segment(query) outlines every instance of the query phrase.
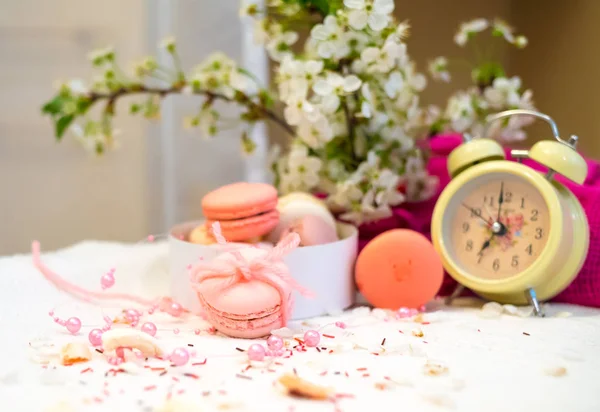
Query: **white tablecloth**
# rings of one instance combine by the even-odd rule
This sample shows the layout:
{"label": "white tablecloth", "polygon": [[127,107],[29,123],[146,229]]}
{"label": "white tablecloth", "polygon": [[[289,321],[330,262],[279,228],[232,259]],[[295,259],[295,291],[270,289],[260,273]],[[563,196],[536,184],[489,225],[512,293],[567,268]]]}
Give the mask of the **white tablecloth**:
{"label": "white tablecloth", "polygon": [[[196,337],[194,329],[206,330],[207,326],[200,318],[181,323],[161,315],[154,318],[160,329],[157,336],[166,350],[182,345],[197,351],[196,365],[168,369],[166,374],[146,368],[132,367],[114,377],[104,375],[111,368],[99,354],[89,363],[67,367],[49,365],[45,368],[30,359],[33,347],[75,341],[86,342],[89,329],[102,325],[102,309],[72,300],[56,290],[32,267],[30,256],[0,257],[1,327],[0,410],[5,411],[138,411],[211,411],[215,410],[250,411],[453,411],[600,411],[600,310],[555,304],[546,306],[549,316],[543,319],[506,315],[484,319],[479,306],[446,308],[434,303],[419,324],[409,320],[385,321],[383,311],[356,309],[335,318],[314,319],[307,324],[291,324],[291,330],[324,328],[320,331],[336,338],[323,338],[321,353],[314,349],[248,369],[246,355],[235,348],[247,348],[251,342],[202,333]],[[115,291],[137,292],[147,295],[167,294],[166,244],[130,245],[96,242],[85,242],[67,249],[42,255],[46,264],[77,284],[99,290],[99,276],[113,266],[117,267]],[[295,372],[301,377],[333,388],[340,396],[338,402],[300,400],[289,397],[272,383],[281,375]],[[85,324],[78,336],[73,337],[54,324],[47,313],[52,307],[59,317],[79,316]],[[345,322],[348,328],[343,330],[331,324],[337,320]],[[117,309],[103,308],[108,315]],[[173,328],[181,329],[178,335],[173,334]]]}

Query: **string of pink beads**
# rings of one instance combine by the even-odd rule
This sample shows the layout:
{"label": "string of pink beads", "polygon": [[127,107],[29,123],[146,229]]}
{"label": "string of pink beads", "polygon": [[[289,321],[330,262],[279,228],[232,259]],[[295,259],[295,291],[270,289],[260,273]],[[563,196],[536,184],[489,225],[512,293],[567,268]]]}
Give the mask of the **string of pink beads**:
{"label": "string of pink beads", "polygon": [[59,325],[65,327],[72,334],[77,334],[81,328],[82,325],[80,319],[77,317],[71,317],[66,320],[60,319],[58,316],[54,316],[54,312],[52,309],[48,314],[52,317],[54,322]]}

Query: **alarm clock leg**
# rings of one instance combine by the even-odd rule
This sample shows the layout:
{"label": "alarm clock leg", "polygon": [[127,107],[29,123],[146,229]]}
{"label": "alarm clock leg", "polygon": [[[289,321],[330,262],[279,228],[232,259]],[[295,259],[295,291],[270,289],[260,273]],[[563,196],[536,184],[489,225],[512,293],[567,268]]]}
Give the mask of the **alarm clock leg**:
{"label": "alarm clock leg", "polygon": [[454,299],[461,295],[465,288],[462,284],[457,284],[456,288],[453,290],[452,294],[447,297],[446,296],[445,303],[447,305],[451,305]]}
{"label": "alarm clock leg", "polygon": [[539,317],[545,317],[545,313],[544,313],[538,300],[537,297],[535,290],[532,288],[528,288],[525,292],[525,294],[528,300],[533,307],[534,311],[534,314]]}

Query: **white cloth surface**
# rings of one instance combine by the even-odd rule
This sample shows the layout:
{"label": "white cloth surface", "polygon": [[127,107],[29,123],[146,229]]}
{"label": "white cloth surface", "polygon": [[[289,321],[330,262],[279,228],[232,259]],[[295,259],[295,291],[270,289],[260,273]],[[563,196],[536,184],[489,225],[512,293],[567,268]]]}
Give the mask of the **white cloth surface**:
{"label": "white cloth surface", "polygon": [[[481,317],[480,302],[467,302],[448,308],[434,302],[423,317],[425,324],[407,320],[383,320],[386,312],[362,308],[351,310],[335,318],[321,318],[290,325],[293,331],[316,329],[335,338],[323,338],[320,346],[328,348],[319,352],[312,348],[287,359],[277,359],[269,365],[254,365],[249,370],[246,354],[235,349],[246,349],[253,341],[237,340],[203,332],[197,337],[193,329],[207,330],[208,325],[199,318],[182,321],[160,314],[152,319],[159,327],[157,338],[167,351],[179,346],[197,350],[196,363],[206,358],[206,364],[169,369],[166,374],[139,367],[113,377],[104,375],[111,367],[98,352],[91,362],[68,367],[48,365],[46,369],[30,359],[35,346],[75,341],[86,342],[88,331],[103,324],[101,308],[76,301],[58,291],[35,270],[28,255],[0,258],[1,325],[0,368],[0,410],[13,411],[283,411],[463,411],[467,412],[520,411],[600,412],[600,310],[559,304],[546,305],[548,316],[544,319],[506,315],[490,318]],[[116,267],[114,291],[125,291],[149,296],[168,295],[167,246],[163,243],[130,245],[98,242],[84,242],[58,252],[42,253],[42,260],[52,269],[79,285],[98,290],[100,276],[112,267]],[[272,383],[280,376],[295,369],[298,376],[332,387],[336,393],[354,395],[340,398],[337,403],[290,398]],[[53,308],[58,317],[80,316],[84,326],[76,337],[53,323],[47,312]],[[345,330],[331,324],[339,320],[348,324]],[[108,314],[116,314],[119,306],[103,309]],[[413,331],[423,331],[423,337],[414,336]],[[199,379],[194,379],[184,373],[194,373]],[[174,327],[181,329],[177,336],[173,332]],[[432,377],[431,370],[443,373]],[[82,373],[88,367],[94,371]]]}

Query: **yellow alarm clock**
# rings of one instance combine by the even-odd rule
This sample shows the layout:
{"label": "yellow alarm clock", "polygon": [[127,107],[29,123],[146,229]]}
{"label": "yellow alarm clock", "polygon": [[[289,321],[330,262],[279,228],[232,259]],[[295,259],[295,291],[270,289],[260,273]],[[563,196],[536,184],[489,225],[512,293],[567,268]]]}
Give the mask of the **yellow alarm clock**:
{"label": "yellow alarm clock", "polygon": [[[533,305],[536,315],[543,316],[539,302],[550,299],[565,289],[577,275],[587,255],[589,239],[589,228],[583,208],[572,192],[553,178],[556,173],[581,185],[587,176],[587,163],[576,150],[577,136],[572,136],[567,142],[560,137],[555,123],[548,115],[528,110],[509,110],[488,117],[487,124],[515,115],[533,116],[547,121],[552,128],[554,140],[538,141],[529,151],[515,150],[511,153],[519,162],[506,161],[503,149],[496,141],[484,138],[473,139],[466,134],[464,143],[455,149],[448,158],[448,169],[452,179],[437,201],[433,214],[431,230],[433,242],[446,270],[461,285],[452,296],[457,296],[464,287],[487,299],[502,303]],[[521,163],[522,158],[529,158],[549,169],[545,175]]]}

